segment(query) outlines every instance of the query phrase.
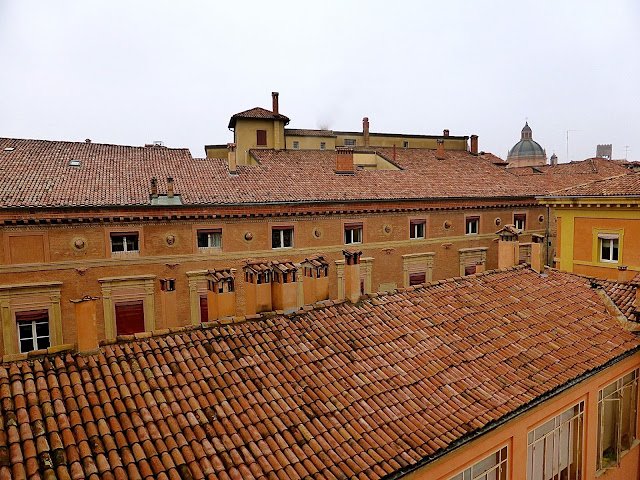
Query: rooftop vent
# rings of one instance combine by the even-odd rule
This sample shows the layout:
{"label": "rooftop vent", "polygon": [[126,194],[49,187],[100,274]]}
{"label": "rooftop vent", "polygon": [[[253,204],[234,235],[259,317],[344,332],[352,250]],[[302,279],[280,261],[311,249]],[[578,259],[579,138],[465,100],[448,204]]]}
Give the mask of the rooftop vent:
{"label": "rooftop vent", "polygon": [[69,162],[69,166],[78,167],[82,166],[81,165],[81,161],[79,160],[70,160]]}
{"label": "rooftop vent", "polygon": [[163,141],[159,140],[155,140],[154,142],[153,140],[153,146],[160,147],[164,146],[164,145]]}
{"label": "rooftop vent", "polygon": [[13,151],[16,149],[13,147],[6,147],[5,146],[4,151],[9,152]]}

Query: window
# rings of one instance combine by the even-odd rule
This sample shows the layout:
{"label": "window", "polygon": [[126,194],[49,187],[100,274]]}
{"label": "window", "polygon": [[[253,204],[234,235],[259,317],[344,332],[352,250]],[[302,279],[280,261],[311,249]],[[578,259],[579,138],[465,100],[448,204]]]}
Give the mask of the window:
{"label": "window", "polygon": [[110,234],[111,240],[111,252],[114,253],[139,252],[139,236],[138,232],[119,232]]}
{"label": "window", "polygon": [[423,272],[419,273],[410,273],[409,276],[409,284],[410,286],[419,285],[426,283],[426,272]]}
{"label": "window", "polygon": [[584,402],[581,402],[546,422],[528,433],[527,450],[527,480],[581,479]]}
{"label": "window", "polygon": [[519,230],[524,231],[526,227],[526,214],[514,214],[514,227]]}
{"label": "window", "polygon": [[407,148],[409,147],[409,143],[408,141],[404,141],[403,144],[403,148]]}
{"label": "window", "polygon": [[346,223],[344,226],[344,241],[345,245],[362,243],[363,223]]}
{"label": "window", "polygon": [[410,239],[421,239],[425,238],[425,232],[426,220],[421,219],[419,220],[410,220]]}
{"label": "window", "polygon": [[267,134],[266,130],[257,130],[257,140],[256,142],[257,146],[266,146],[267,144]]}
{"label": "window", "polygon": [[454,476],[449,480],[506,480],[507,476],[507,448],[506,446],[481,460],[465,470]]}
{"label": "window", "polygon": [[635,370],[607,386],[599,391],[598,410],[598,458],[597,469],[601,470],[616,466],[624,453],[631,448],[636,437],[636,407],[638,399],[638,370]]}
{"label": "window", "polygon": [[299,149],[299,141],[293,141],[293,149]]}
{"label": "window", "polygon": [[344,146],[356,146],[356,140],[354,139],[345,139],[344,142]]}
{"label": "window", "polygon": [[320,144],[320,148],[321,150],[325,150],[326,148],[326,142],[321,142]]}
{"label": "window", "polygon": [[32,311],[16,312],[16,320],[18,332],[18,338],[20,353],[24,353],[35,350],[45,349],[50,347],[49,322],[48,310],[36,310]]}
{"label": "window", "polygon": [[288,226],[284,227],[272,227],[272,249],[283,248],[293,248],[293,237],[294,231],[293,227]]}
{"label": "window", "polygon": [[165,291],[167,292],[171,291],[175,291],[175,279],[160,279],[160,283],[161,291]]}
{"label": "window", "polygon": [[478,234],[479,232],[479,226],[480,218],[476,216],[472,217],[468,217],[465,219],[466,225],[466,234],[469,235],[474,234]]}
{"label": "window", "polygon": [[470,275],[477,273],[477,266],[475,265],[465,265],[464,268],[464,274],[465,276]]}
{"label": "window", "polygon": [[197,245],[199,249],[221,248],[222,244],[222,229],[209,229],[207,230],[197,230]]}
{"label": "window", "polygon": [[619,236],[616,234],[599,234],[598,237],[599,243],[600,257],[600,261],[605,262],[618,262],[619,255]]}
{"label": "window", "polygon": [[133,301],[124,301],[115,304],[116,335],[131,335],[145,331],[144,312],[144,304],[143,300],[135,300]]}

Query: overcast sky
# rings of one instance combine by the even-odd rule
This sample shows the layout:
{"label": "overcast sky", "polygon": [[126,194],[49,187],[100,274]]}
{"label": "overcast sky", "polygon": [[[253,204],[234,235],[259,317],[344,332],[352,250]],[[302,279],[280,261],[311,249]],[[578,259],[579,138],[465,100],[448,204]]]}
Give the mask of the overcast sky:
{"label": "overcast sky", "polygon": [[569,129],[569,158],[575,161],[594,156],[597,143],[613,143],[613,158],[627,158],[640,160],[640,1],[564,1],[340,1],[306,2],[246,1],[47,1],[0,0],[0,136],[81,141],[138,145],[161,139],[169,147],[189,147],[194,156],[204,157],[204,145],[233,141],[227,126],[231,114],[256,106],[271,108],[271,91],[280,91],[280,112],[292,118],[289,127],[361,130],[363,116],[369,117],[373,132],[440,134],[445,127],[454,135],[479,134],[479,148],[505,158],[509,148],[519,140],[521,127],[528,118],[534,139],[563,162],[567,160],[566,140]]}

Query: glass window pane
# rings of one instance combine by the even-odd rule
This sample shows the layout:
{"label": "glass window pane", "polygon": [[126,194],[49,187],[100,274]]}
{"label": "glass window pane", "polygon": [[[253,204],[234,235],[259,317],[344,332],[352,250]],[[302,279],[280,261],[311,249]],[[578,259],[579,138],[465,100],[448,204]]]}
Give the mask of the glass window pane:
{"label": "glass window pane", "polygon": [[20,351],[21,353],[25,353],[34,350],[34,347],[33,340],[30,339],[20,340]]}
{"label": "glass window pane", "polygon": [[124,250],[124,237],[122,236],[112,236],[111,239],[111,248],[112,252],[123,252]]}
{"label": "glass window pane", "polygon": [[273,231],[272,229],[272,248],[280,248],[281,246],[280,235],[281,231],[279,230],[274,229]]}
{"label": "glass window pane", "polygon": [[292,246],[292,242],[293,230],[291,229],[285,229],[287,230],[282,230],[283,236],[283,246],[286,247],[290,247]]}
{"label": "glass window pane", "polygon": [[33,334],[32,333],[32,326],[31,322],[19,322],[18,324],[18,328],[19,338],[21,339],[26,338],[31,338]]}
{"label": "glass window pane", "polygon": [[136,235],[130,235],[125,237],[127,246],[126,250],[129,251],[138,251],[138,236]]}
{"label": "glass window pane", "polygon": [[49,326],[48,322],[36,322],[36,335],[39,337],[48,336],[49,334]]}

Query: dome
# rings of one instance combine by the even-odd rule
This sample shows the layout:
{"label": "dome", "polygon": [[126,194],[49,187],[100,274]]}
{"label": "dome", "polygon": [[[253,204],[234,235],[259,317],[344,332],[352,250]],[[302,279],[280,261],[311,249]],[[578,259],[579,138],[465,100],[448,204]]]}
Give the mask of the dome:
{"label": "dome", "polygon": [[509,157],[528,156],[536,155],[545,156],[544,149],[536,142],[532,140],[522,140],[517,143],[509,150],[508,155]]}
{"label": "dome", "polygon": [[507,160],[512,166],[543,165],[546,163],[546,153],[540,144],[533,140],[532,135],[532,131],[527,122],[523,128],[522,128],[520,141],[513,146],[508,152]]}

